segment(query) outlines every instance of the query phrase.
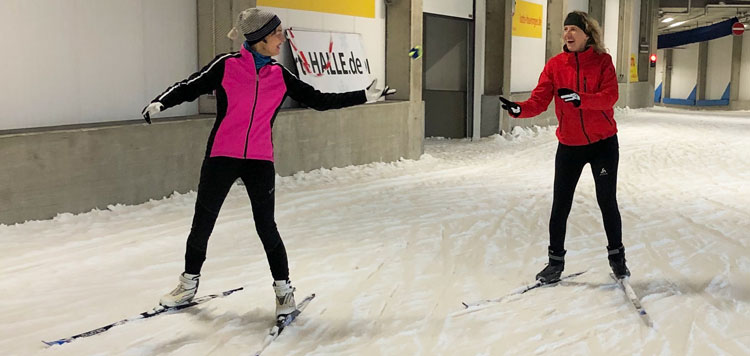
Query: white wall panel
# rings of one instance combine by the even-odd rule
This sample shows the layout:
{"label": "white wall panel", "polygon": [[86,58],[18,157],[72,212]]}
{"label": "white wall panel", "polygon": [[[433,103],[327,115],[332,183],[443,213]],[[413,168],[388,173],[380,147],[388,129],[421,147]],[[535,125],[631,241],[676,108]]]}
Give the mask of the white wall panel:
{"label": "white wall panel", "polygon": [[[139,118],[141,109],[154,97],[173,83],[186,77],[198,69],[197,56],[197,20],[195,1],[173,0],[152,1],[146,0],[129,1],[109,0],[2,0],[0,6],[0,46],[3,50],[3,64],[0,68],[2,94],[0,98],[0,130],[113,121]],[[184,115],[197,113],[197,104],[190,103],[169,110],[164,116]]]}
{"label": "white wall panel", "polygon": [[665,66],[666,61],[664,60],[665,50],[661,49],[656,51],[657,59],[655,70],[655,89],[661,84],[663,80],[664,72],[666,65]]}
{"label": "white wall panel", "polygon": [[604,18],[605,18],[603,30],[604,32],[604,38],[605,46],[608,50],[613,60],[613,64],[617,67],[618,61],[618,54],[617,52],[619,36],[618,32],[619,30],[619,0],[606,0]]}
{"label": "white wall panel", "polygon": [[750,101],[750,32],[746,32],[743,36],[742,43],[742,48],[740,80],[738,84],[739,86],[739,100],[744,101]]}
{"label": "white wall panel", "polygon": [[469,19],[473,18],[473,14],[474,0],[423,0],[423,12],[434,14],[456,17],[465,18]]}
{"label": "white wall panel", "polygon": [[708,42],[708,54],[706,80],[706,95],[705,99],[711,100],[716,99],[720,99],[731,79],[731,68],[732,46],[733,36],[729,35],[718,39],[712,40]]}
{"label": "white wall panel", "polygon": [[[533,38],[516,36],[512,36],[511,66],[511,92],[524,92],[533,90],[536,86],[540,75],[545,65],[546,47],[546,30],[542,29],[542,38]],[[547,23],[547,0],[525,0],[529,2],[543,5],[543,24]]]}
{"label": "white wall panel", "polygon": [[673,50],[673,55],[670,94],[671,98],[683,99],[687,98],[697,83],[698,55],[698,44],[694,43]]}

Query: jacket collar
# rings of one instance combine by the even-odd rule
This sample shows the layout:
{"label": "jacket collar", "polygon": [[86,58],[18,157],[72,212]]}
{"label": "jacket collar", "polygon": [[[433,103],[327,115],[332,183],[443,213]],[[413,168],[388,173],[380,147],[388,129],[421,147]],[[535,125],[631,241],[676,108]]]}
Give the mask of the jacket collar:
{"label": "jacket collar", "polygon": [[[243,46],[241,46],[240,52],[242,61],[247,65],[251,67],[251,68],[255,68],[255,62],[253,54],[249,51]],[[269,64],[273,64],[277,63],[275,59],[271,57],[271,60]]]}
{"label": "jacket collar", "polygon": [[595,57],[597,55],[592,46],[588,46],[584,51],[580,52],[572,52],[567,49],[567,45],[564,45],[563,48],[564,53],[569,60],[575,61],[577,55],[578,61],[585,61]]}

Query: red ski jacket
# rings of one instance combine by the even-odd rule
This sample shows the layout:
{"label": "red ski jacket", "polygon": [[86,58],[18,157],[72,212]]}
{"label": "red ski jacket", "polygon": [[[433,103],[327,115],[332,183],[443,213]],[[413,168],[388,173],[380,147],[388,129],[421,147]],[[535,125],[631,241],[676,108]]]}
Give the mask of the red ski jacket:
{"label": "red ski jacket", "polygon": [[[582,52],[569,52],[566,47],[563,52],[550,59],[545,66],[536,87],[527,101],[517,103],[521,106],[520,118],[527,118],[535,116],[546,110],[553,97],[555,98],[555,111],[559,123],[556,134],[562,144],[574,146],[587,145],[611,137],[617,133],[613,107],[618,98],[618,86],[615,69],[610,55],[606,53],[597,53],[590,47]],[[572,103],[563,101],[557,94],[559,88],[573,89],[580,96],[581,104],[577,109]]]}

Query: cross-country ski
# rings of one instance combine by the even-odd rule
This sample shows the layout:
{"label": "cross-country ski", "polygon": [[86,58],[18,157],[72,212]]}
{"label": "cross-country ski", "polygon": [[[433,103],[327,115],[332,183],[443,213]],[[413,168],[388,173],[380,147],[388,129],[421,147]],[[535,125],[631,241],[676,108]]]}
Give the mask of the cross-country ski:
{"label": "cross-country ski", "polygon": [[213,294],[200,297],[195,299],[188,303],[172,307],[157,306],[151,310],[143,312],[135,316],[128,318],[85,332],[61,339],[50,341],[41,341],[45,344],[49,346],[65,344],[75,340],[100,334],[109,330],[114,327],[126,324],[131,322],[177,311],[192,307],[209,301],[216,298],[222,298],[244,289],[244,287],[238,287],[240,288],[231,289],[218,294]]}
{"label": "cross-country ski", "polygon": [[462,305],[467,309],[484,305],[493,303],[497,303],[501,302],[511,296],[523,294],[537,288],[557,285],[560,282],[579,276],[587,271],[582,271],[562,276],[559,280],[549,283],[545,283],[538,280],[532,284],[520,287],[503,296],[496,298],[492,299],[488,299],[478,300],[470,302],[462,302]]}
{"label": "cross-country ski", "polygon": [[641,303],[640,299],[635,292],[629,282],[629,277],[621,278],[617,278],[614,274],[610,273],[611,278],[616,281],[621,288],[629,302],[632,304],[636,312],[643,321],[648,327],[652,327],[653,323],[650,317]]}
{"label": "cross-country ski", "polygon": [[315,294],[311,294],[302,300],[294,311],[284,317],[280,317],[277,321],[276,325],[274,325],[264,339],[260,349],[253,354],[256,356],[260,356],[263,351],[275,340],[279,337],[283,330],[296,320],[298,316],[302,313],[312,299],[315,298]]}

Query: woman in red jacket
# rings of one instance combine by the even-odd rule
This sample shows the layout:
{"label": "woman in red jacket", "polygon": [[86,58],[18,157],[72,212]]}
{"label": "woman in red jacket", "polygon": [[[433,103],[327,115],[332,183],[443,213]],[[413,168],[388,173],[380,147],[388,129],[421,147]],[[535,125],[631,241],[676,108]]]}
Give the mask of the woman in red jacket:
{"label": "woman in red jacket", "polygon": [[549,60],[540,76],[538,84],[527,101],[515,103],[501,97],[502,107],[514,118],[527,118],[535,116],[546,110],[551,100],[555,98],[555,110],[559,124],[556,132],[559,142],[555,160],[554,195],[549,227],[550,236],[549,263],[536,277],[542,283],[551,283],[558,280],[564,268],[566,222],[571,209],[575,188],[586,163],[590,164],[595,183],[598,204],[601,210],[608,243],[609,263],[616,277],[623,278],[631,275],[625,263],[625,255],[622,241],[621,220],[616,198],[616,190],[619,149],[613,106],[618,98],[618,85],[612,59],[603,47],[601,31],[598,23],[583,12],[575,11],[568,14],[564,23],[563,52]]}

